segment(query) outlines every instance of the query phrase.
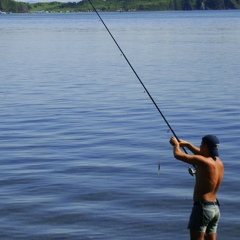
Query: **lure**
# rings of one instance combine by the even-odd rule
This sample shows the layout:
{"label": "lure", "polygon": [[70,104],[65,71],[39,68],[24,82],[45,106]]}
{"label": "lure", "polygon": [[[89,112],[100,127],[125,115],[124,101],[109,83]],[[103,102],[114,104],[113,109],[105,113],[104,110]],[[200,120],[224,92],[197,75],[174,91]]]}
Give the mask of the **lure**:
{"label": "lure", "polygon": [[160,161],[158,164],[158,175],[160,175]]}

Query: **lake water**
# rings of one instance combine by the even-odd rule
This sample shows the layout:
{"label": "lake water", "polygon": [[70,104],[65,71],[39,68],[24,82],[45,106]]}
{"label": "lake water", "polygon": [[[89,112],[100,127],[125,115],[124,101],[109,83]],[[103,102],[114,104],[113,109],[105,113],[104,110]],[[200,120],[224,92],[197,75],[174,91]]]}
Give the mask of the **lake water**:
{"label": "lake water", "polygon": [[[188,174],[187,165],[174,159],[169,141],[172,135],[167,126],[95,13],[80,13],[76,14],[13,14],[0,16],[0,131],[0,194],[0,238],[4,240],[22,239],[47,240],[69,239],[74,240],[132,240],[149,239],[154,240],[189,239],[187,224],[192,205],[192,192],[195,179]],[[218,197],[221,203],[221,219],[218,231],[218,240],[239,240],[240,234],[239,154],[240,136],[240,79],[240,11],[191,11],[179,12],[101,13],[102,18],[179,138],[185,139],[199,146],[203,135],[216,134],[221,142],[220,153],[225,165],[225,177]],[[161,167],[159,176],[157,167],[159,162]]]}

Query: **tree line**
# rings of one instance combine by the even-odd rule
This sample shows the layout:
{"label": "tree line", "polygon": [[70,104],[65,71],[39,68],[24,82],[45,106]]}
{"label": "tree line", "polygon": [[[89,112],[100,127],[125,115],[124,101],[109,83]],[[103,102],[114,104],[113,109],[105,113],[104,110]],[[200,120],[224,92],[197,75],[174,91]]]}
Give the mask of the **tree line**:
{"label": "tree line", "polygon": [[29,12],[30,7],[29,4],[18,2],[17,2],[13,0],[0,0],[0,11],[3,12],[21,13],[25,13]]}
{"label": "tree line", "polygon": [[[100,9],[105,11],[112,10],[117,8],[121,8],[122,10],[126,11],[134,9],[138,11],[150,11],[173,10],[185,10],[216,9],[240,9],[240,0],[92,0],[93,4]],[[88,0],[81,1],[81,5],[89,5]]]}
{"label": "tree line", "polygon": [[[175,10],[206,10],[229,9],[240,9],[240,0],[91,0],[94,5],[98,10],[103,11],[152,11]],[[38,3],[32,4],[14,1],[15,0],[0,0],[0,11],[6,12],[21,13],[26,13],[34,10],[57,11],[66,9],[72,11],[90,11],[92,10],[91,6],[87,0],[83,0],[78,2],[71,2],[61,3],[56,1],[52,2]],[[46,9],[41,9],[42,6]]]}

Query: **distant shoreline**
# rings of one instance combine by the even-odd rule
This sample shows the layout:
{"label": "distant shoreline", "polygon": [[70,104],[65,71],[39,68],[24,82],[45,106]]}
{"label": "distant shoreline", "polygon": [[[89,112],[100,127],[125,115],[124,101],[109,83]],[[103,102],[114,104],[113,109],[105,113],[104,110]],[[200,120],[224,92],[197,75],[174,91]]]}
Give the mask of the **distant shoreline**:
{"label": "distant shoreline", "polygon": [[[133,2],[128,0],[116,1],[109,1],[111,0],[100,1],[92,0],[95,8],[100,12],[138,12],[147,11],[145,12],[154,11],[181,11],[204,10],[227,10],[240,9],[240,2],[233,0],[225,1],[207,0],[209,1],[203,0],[196,1],[190,0],[186,1],[178,0],[167,0],[163,1],[157,0],[147,1],[137,0]],[[29,13],[37,11],[66,13],[71,12],[90,12],[93,10],[88,0],[84,0],[77,2],[59,2],[55,1],[49,2],[41,2],[33,3],[17,2],[13,0],[0,0],[0,8],[1,14],[14,13]]]}

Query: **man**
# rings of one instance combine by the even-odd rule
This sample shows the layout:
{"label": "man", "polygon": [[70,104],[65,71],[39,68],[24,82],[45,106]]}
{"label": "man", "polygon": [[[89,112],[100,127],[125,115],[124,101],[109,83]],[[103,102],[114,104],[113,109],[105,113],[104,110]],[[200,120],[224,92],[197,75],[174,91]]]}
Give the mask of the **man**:
{"label": "man", "polygon": [[[218,223],[220,216],[219,203],[217,199],[217,193],[221,185],[224,173],[224,166],[219,156],[218,150],[219,142],[218,138],[213,135],[207,135],[202,138],[200,149],[191,143],[183,140],[178,141],[175,137],[170,138],[170,142],[173,147],[173,153],[175,158],[182,161],[195,166],[196,168],[196,180],[193,197],[194,204],[190,218],[188,227],[190,230],[190,240],[216,240],[217,234],[217,229]],[[189,149],[194,155],[189,155],[185,153],[181,150],[181,147],[185,147]]]}

